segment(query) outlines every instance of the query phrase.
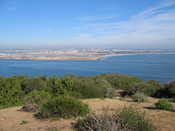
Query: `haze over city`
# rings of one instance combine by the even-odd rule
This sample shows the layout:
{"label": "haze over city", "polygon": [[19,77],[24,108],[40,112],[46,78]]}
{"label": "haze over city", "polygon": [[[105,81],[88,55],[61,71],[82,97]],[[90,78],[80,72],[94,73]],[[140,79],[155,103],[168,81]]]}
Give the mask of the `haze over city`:
{"label": "haze over city", "polygon": [[142,1],[138,0],[87,0],[63,0],[31,0],[27,1],[21,0],[0,0],[0,49],[9,48],[88,48],[122,48],[129,49],[133,48],[140,49],[138,48],[147,49],[175,49],[175,0],[146,0]]}

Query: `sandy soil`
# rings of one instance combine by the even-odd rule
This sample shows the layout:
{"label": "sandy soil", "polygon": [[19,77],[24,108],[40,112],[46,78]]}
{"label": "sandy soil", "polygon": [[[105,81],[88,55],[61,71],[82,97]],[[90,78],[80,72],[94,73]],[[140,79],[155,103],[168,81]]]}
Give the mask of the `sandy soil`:
{"label": "sandy soil", "polygon": [[[75,121],[73,120],[39,120],[33,117],[33,113],[30,113],[18,111],[21,107],[11,107],[13,108],[9,108],[1,110],[0,111],[0,131],[57,131],[54,129],[57,129],[63,131],[71,131],[71,123]],[[82,100],[86,103],[89,104],[92,111],[98,113],[107,108],[112,111],[116,111],[126,106],[134,106],[146,112],[147,116],[152,120],[157,127],[157,131],[175,131],[175,112],[161,111],[163,110],[148,109],[149,107],[153,107],[153,103],[154,103],[158,100],[156,99],[150,98],[149,101],[150,102],[138,104],[130,101],[129,99],[92,99]],[[24,120],[28,122],[26,124],[22,124],[20,123]]]}

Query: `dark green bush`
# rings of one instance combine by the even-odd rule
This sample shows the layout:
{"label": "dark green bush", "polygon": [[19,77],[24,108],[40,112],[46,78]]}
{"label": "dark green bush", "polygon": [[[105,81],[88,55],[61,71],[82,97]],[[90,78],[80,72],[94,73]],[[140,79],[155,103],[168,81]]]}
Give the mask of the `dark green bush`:
{"label": "dark green bush", "polygon": [[147,96],[144,95],[144,93],[138,93],[140,92],[137,93],[133,95],[132,96],[133,101],[136,102],[146,102],[147,100]]}
{"label": "dark green bush", "polygon": [[175,81],[171,82],[167,85],[167,86],[169,94],[170,97],[174,97],[175,95]]}
{"label": "dark green bush", "polygon": [[159,89],[162,88],[164,88],[164,84],[163,84],[158,81],[154,80],[150,80],[146,82],[146,83],[151,85]]}
{"label": "dark green bush", "polygon": [[55,95],[59,94],[63,94],[62,88],[61,79],[60,79],[56,77],[50,77],[47,81],[48,91]]}
{"label": "dark green bush", "polygon": [[129,108],[125,108],[119,113],[118,117],[119,116],[121,123],[132,131],[155,131],[155,128],[151,121],[146,118],[145,113],[140,112],[139,110],[132,107],[127,107]]}
{"label": "dark green bush", "polygon": [[35,104],[39,105],[46,102],[50,99],[51,99],[51,94],[50,93],[43,90],[44,91],[37,91],[35,90],[31,92],[27,95],[26,95],[24,99],[26,104]]}
{"label": "dark green bush", "polygon": [[132,95],[138,92],[141,92],[148,96],[155,96],[155,94],[163,87],[157,82],[156,84],[156,81],[150,81],[146,83],[144,82],[139,83],[135,83],[129,88],[125,89],[126,94],[128,95]]}
{"label": "dark green bush", "polygon": [[158,91],[157,92],[155,96],[155,97],[164,98],[173,98],[175,95],[175,81],[171,82],[166,84],[164,84],[164,88],[162,88]]}
{"label": "dark green bush", "polygon": [[155,102],[155,107],[158,109],[172,111],[173,109],[173,105],[166,99],[163,99],[159,100],[156,104]]}
{"label": "dark green bush", "polygon": [[89,114],[89,108],[87,104],[85,104],[78,100],[77,99],[65,96],[58,96],[60,97],[53,98],[46,102],[41,105],[39,113],[35,115],[39,118],[45,118],[54,117],[61,118],[59,117],[64,118],[68,118],[80,116],[85,116],[88,112]]}
{"label": "dark green bush", "polygon": [[31,79],[27,79],[23,81],[22,85],[22,89],[25,93],[26,94],[34,90],[43,90],[47,88],[47,84],[46,81],[45,81],[40,78],[29,78]]}
{"label": "dark green bush", "polygon": [[0,108],[8,107],[11,106],[24,104],[23,103],[24,92],[21,89],[21,80],[15,77],[10,77],[12,78],[5,78],[0,80]]}
{"label": "dark green bush", "polygon": [[105,98],[107,93],[107,88],[108,88],[105,83],[101,82],[102,83],[98,82],[94,81],[96,80],[83,80],[81,87],[80,87],[75,90],[80,93],[83,99],[84,98]]}
{"label": "dark green bush", "polygon": [[117,74],[115,73],[111,74],[103,74],[95,76],[91,76],[90,78],[95,79],[104,79],[108,81],[111,85],[113,88],[118,89],[123,89],[125,90],[129,88],[134,84],[136,83],[143,82],[143,80],[137,77],[130,76]]}
{"label": "dark green bush", "polygon": [[143,89],[143,91],[146,95],[154,97],[155,95],[156,97],[156,93],[160,90],[164,88],[164,85],[159,82],[154,80],[151,80],[147,82],[146,81],[147,87]]}

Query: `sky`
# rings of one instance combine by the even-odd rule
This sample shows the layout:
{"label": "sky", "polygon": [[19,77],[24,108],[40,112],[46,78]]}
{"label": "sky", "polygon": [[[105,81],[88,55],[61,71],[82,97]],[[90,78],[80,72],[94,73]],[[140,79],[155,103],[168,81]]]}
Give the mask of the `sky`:
{"label": "sky", "polygon": [[175,0],[0,0],[0,49],[7,48],[113,48],[128,49],[132,48],[139,49],[175,49]]}

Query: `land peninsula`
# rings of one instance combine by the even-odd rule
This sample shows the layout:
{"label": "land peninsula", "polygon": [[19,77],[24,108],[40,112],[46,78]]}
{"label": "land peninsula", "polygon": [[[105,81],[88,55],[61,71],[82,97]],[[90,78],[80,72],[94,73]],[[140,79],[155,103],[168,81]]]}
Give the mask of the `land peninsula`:
{"label": "land peninsula", "polygon": [[127,55],[136,54],[161,53],[175,53],[175,51],[159,50],[127,50],[109,49],[35,49],[37,50],[29,49],[8,49],[4,50],[0,50],[0,59],[7,59],[26,60],[100,60],[106,57],[110,56],[114,56]]}

